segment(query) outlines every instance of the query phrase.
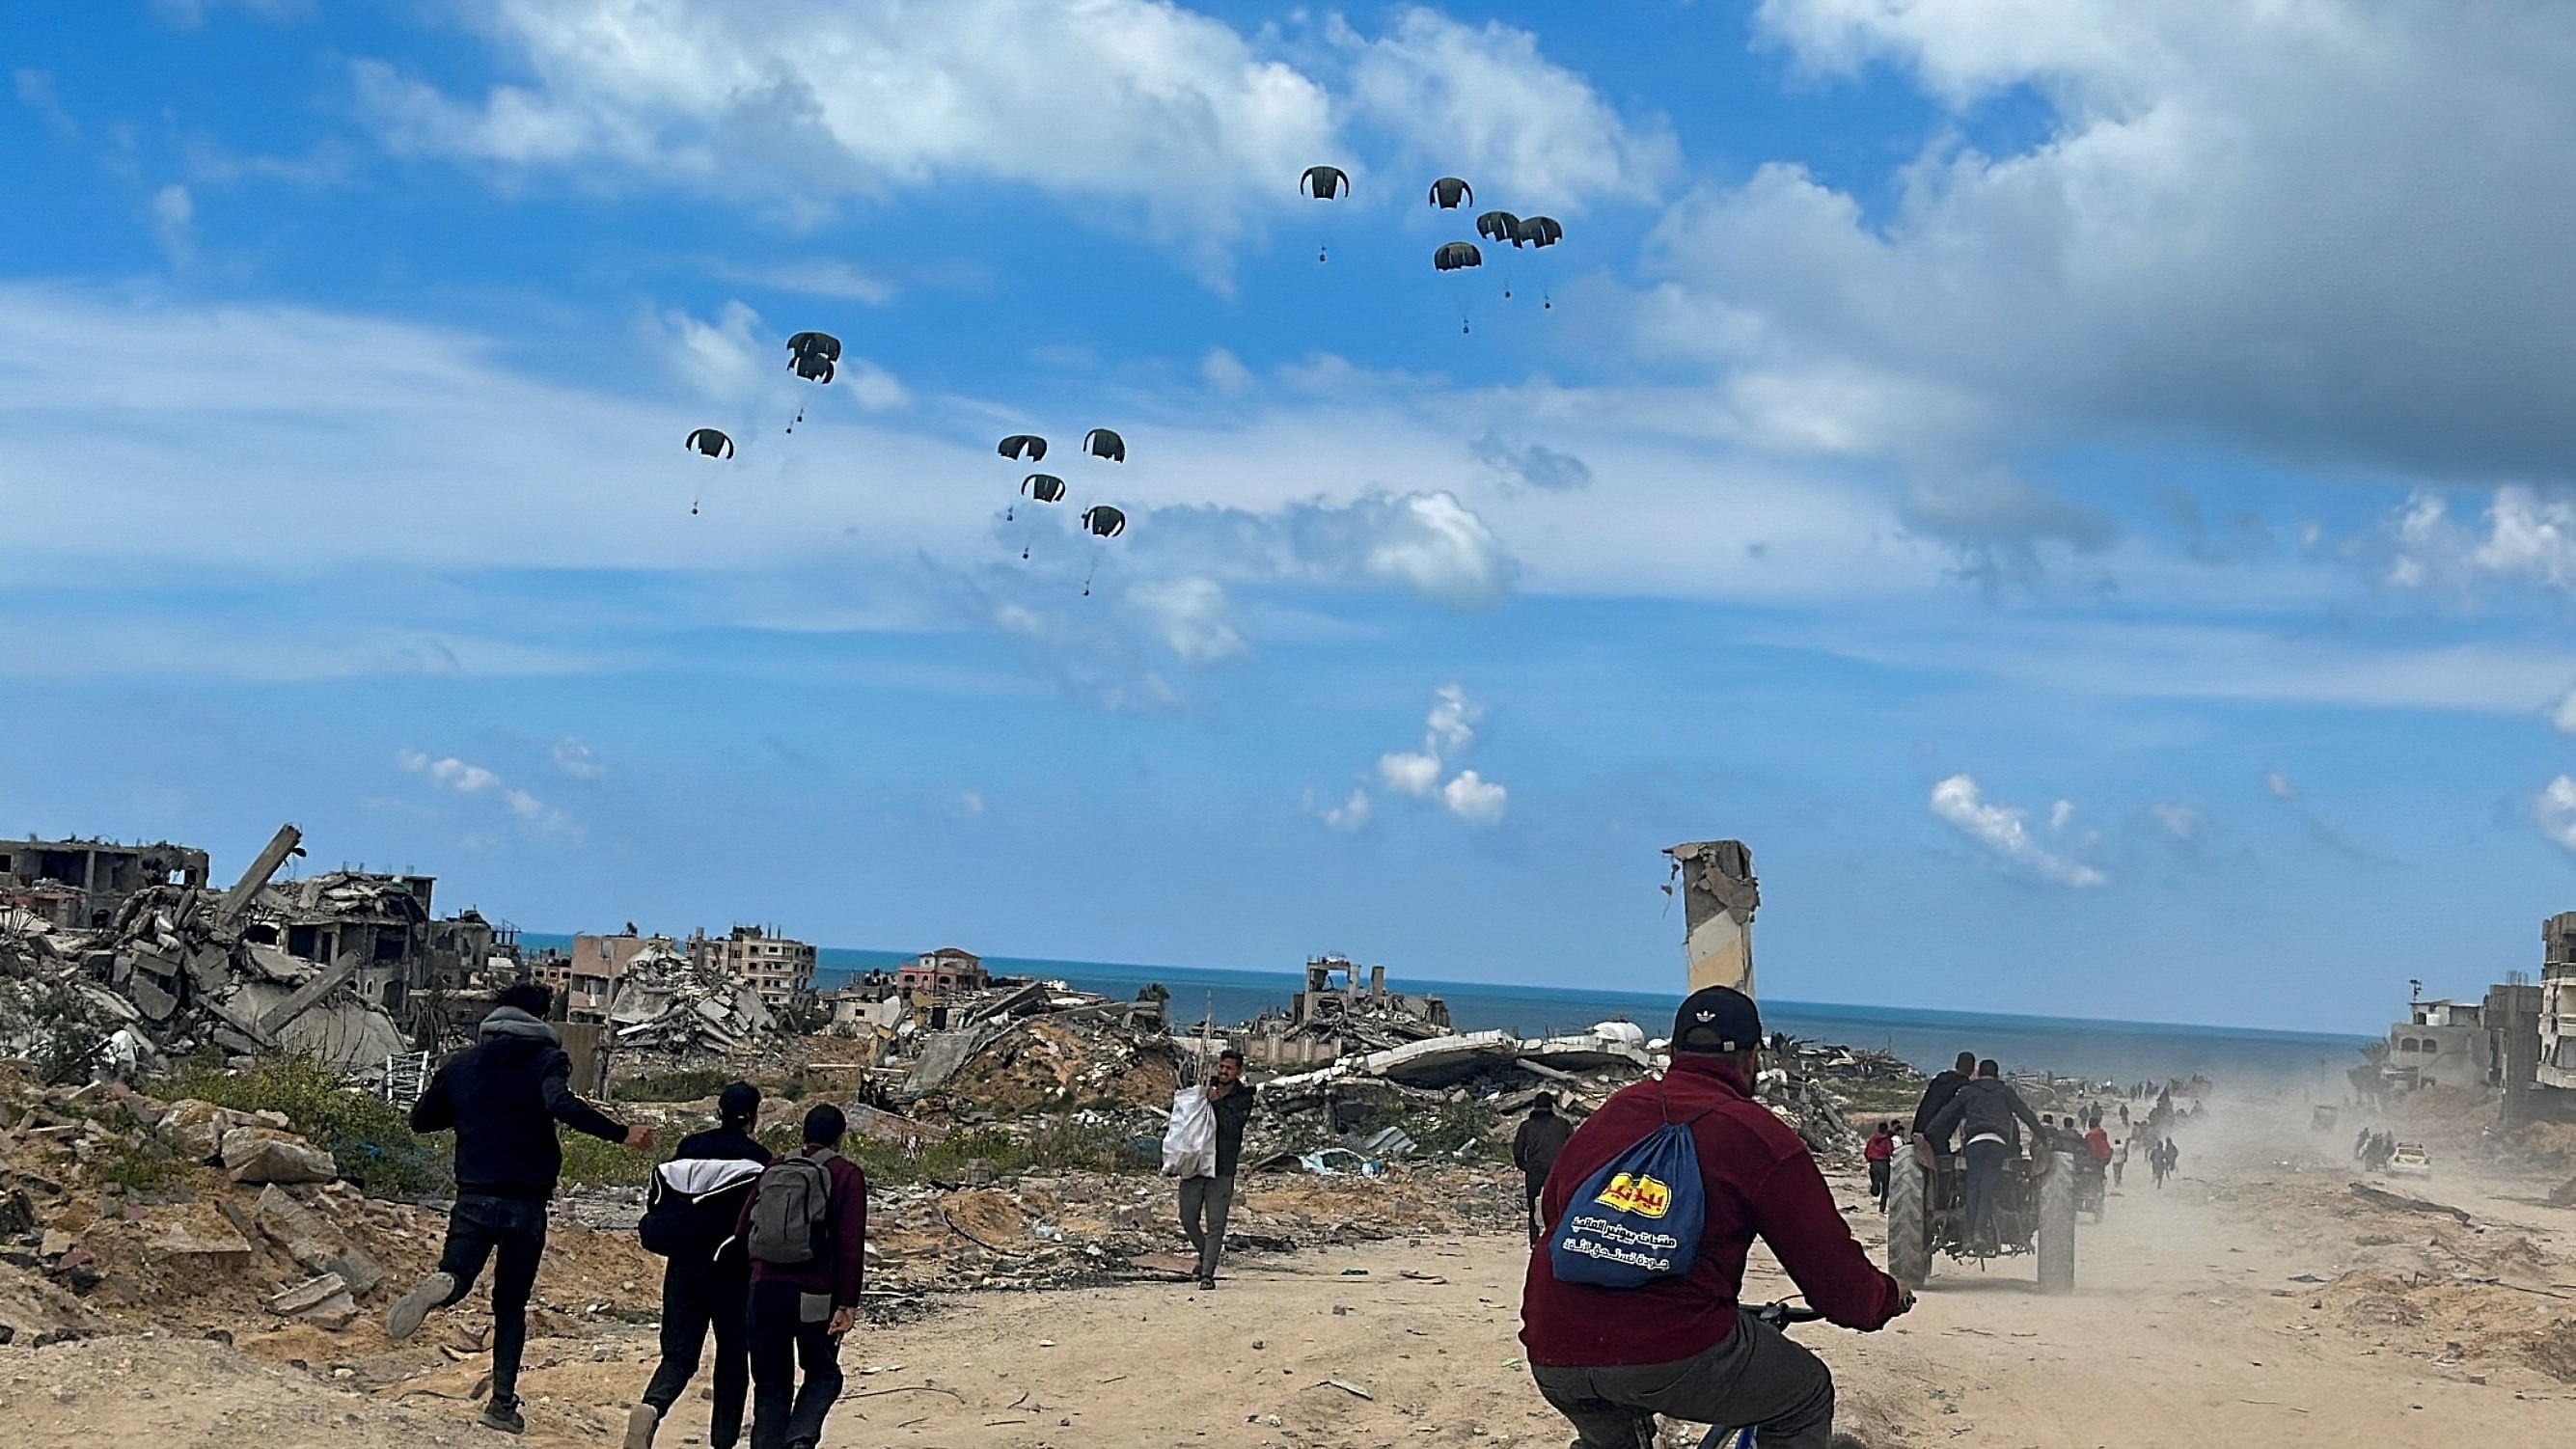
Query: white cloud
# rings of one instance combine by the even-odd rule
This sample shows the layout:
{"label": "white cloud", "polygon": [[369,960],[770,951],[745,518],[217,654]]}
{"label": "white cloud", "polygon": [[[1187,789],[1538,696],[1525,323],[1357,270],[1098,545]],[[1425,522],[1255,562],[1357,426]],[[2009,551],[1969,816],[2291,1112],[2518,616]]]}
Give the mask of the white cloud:
{"label": "white cloud", "polygon": [[2264,786],[2267,792],[2276,799],[2287,801],[2294,801],[2300,799],[2300,792],[2285,776],[2276,771],[2267,771],[2264,777]]}
{"label": "white cloud", "polygon": [[153,195],[150,202],[151,224],[155,243],[173,267],[184,267],[194,259],[196,238],[195,209],[190,190],[184,185],[173,183],[161,187]]}
{"label": "white cloud", "polygon": [[452,756],[434,757],[422,751],[407,749],[397,752],[396,763],[405,772],[421,775],[437,787],[463,796],[496,796],[504,811],[533,833],[578,842],[586,836],[585,828],[562,810],[552,807],[524,789],[508,786],[497,772]]}
{"label": "white cloud", "polygon": [[1233,620],[1230,602],[1221,584],[1200,576],[1134,583],[1125,590],[1125,602],[1143,620],[1148,632],[1183,663],[1206,666],[1240,656],[1249,648]]}
{"label": "white cloud", "polygon": [[2161,802],[2148,806],[2149,816],[2175,841],[2188,844],[2196,841],[2206,829],[2207,821],[2206,813],[2197,806],[2183,803]]}
{"label": "white cloud", "polygon": [[1436,789],[1443,764],[1436,754],[1400,751],[1383,754],[1378,763],[1379,778],[1386,788],[1396,793],[1416,797],[1429,797]]}
{"label": "white cloud", "polygon": [[2545,836],[2564,849],[2576,854],[2576,780],[2562,774],[2551,780],[2533,800],[2532,807],[2535,821]]}
{"label": "white cloud", "polygon": [[1440,792],[1443,807],[1453,815],[1470,823],[1489,826],[1499,822],[1506,811],[1508,792],[1501,784],[1483,781],[1475,770],[1463,770],[1443,785]]}
{"label": "white cloud", "polygon": [[1371,40],[1337,19],[1328,26],[1333,39],[1350,54],[1349,102],[1353,110],[1374,125],[1402,135],[1418,164],[1464,177],[1478,189],[1477,205],[1528,213],[1573,214],[1591,198],[1649,199],[1677,166],[1680,152],[1661,117],[1628,123],[1579,76],[1543,57],[1532,34],[1494,21],[1478,26],[1457,22],[1427,7],[1404,10],[1390,31]]}
{"label": "white cloud", "polygon": [[2385,571],[2386,581],[2400,588],[2444,587],[2465,593],[2487,580],[2523,582],[2561,591],[2576,591],[2576,505],[2563,497],[2545,496],[2526,485],[2508,485],[2495,490],[2473,528],[2452,517],[2447,499],[2430,491],[2417,491],[2390,517],[2385,529],[2392,555]]}
{"label": "white cloud", "polygon": [[2073,802],[2063,799],[2053,802],[2049,816],[2049,827],[2052,833],[2062,833],[2073,820],[2077,809]]}
{"label": "white cloud", "polygon": [[58,140],[76,140],[82,129],[76,119],[62,106],[51,73],[31,67],[19,67],[12,71],[13,88],[18,102],[34,114]]}
{"label": "white cloud", "polygon": [[2576,735],[2576,690],[2572,690],[2559,701],[2551,712],[2551,723],[2556,730],[2563,734]]}
{"label": "white cloud", "polygon": [[1449,758],[1465,750],[1475,739],[1474,726],[1484,717],[1485,707],[1469,699],[1460,685],[1451,684],[1439,688],[1433,708],[1426,720],[1426,748],[1441,758]]}
{"label": "white cloud", "polygon": [[[2127,430],[2168,431],[2304,465],[2323,460],[2429,478],[2569,477],[2576,457],[2576,371],[2539,364],[2576,331],[2576,294],[2563,263],[2568,214],[2559,191],[2532,184],[2529,158],[2576,152],[2576,108],[2564,103],[2576,64],[2576,34],[2554,4],[2496,7],[2465,27],[2449,7],[2328,0],[2249,5],[2237,0],[1939,0],[1764,0],[1754,33],[1812,76],[1910,82],[1955,115],[1928,128],[1921,151],[1854,185],[1824,180],[1798,164],[1764,164],[1743,185],[1703,188],[1667,219],[1658,269],[1670,284],[1645,306],[1657,339],[1759,371],[1859,370],[1893,379],[1896,409],[1868,419],[1869,451],[1906,460],[1977,458]],[[1983,122],[2025,104],[2038,114],[2002,129]]]}
{"label": "white cloud", "polygon": [[2103,885],[2107,877],[2092,867],[2048,850],[2029,831],[2024,810],[1984,801],[1978,782],[1971,775],[1957,774],[1935,784],[1928,805],[1935,816],[2025,875],[2051,884],[2079,888]]}
{"label": "white cloud", "polygon": [[1317,808],[1312,791],[1307,792],[1304,806],[1330,828],[1345,832],[1356,832],[1365,828],[1373,816],[1372,800],[1364,787],[1354,786],[1342,804]]}
{"label": "white cloud", "polygon": [[806,295],[877,306],[893,301],[900,291],[892,282],[840,260],[824,258],[801,258],[751,266],[720,262],[714,265],[715,273],[727,280]]}
{"label": "white cloud", "polygon": [[1209,350],[1201,360],[1201,375],[1207,385],[1219,393],[1230,396],[1238,395],[1248,390],[1254,383],[1253,374],[1230,349],[1217,347]]}
{"label": "white cloud", "polygon": [[575,779],[594,780],[603,778],[610,772],[592,748],[577,738],[566,736],[555,741],[550,750],[551,761],[559,771]]}

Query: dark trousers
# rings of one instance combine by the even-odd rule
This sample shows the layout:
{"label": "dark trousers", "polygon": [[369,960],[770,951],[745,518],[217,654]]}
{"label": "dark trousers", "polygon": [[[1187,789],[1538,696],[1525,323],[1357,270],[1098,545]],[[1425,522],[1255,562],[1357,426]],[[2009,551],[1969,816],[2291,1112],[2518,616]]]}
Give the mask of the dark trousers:
{"label": "dark trousers", "polygon": [[1533,1245],[1537,1244],[1545,1234],[1549,1225],[1543,1222],[1539,1214],[1538,1203],[1545,1185],[1544,1175],[1537,1177],[1525,1177],[1525,1205],[1524,1216],[1529,1228],[1530,1240]]}
{"label": "dark trousers", "polygon": [[749,1385],[748,1334],[749,1267],[747,1261],[685,1261],[675,1258],[666,1265],[660,1331],[660,1361],[640,1400],[666,1418],[697,1371],[705,1342],[712,1329],[715,1357],[712,1369],[713,1407],[708,1442],[710,1449],[732,1449],[740,1437]]}
{"label": "dark trousers", "polygon": [[465,1298],[488,1260],[493,1261],[492,1303],[494,1315],[491,1403],[501,1406],[514,1403],[526,1338],[526,1312],[545,1245],[547,1228],[545,1203],[461,1194],[452,1210],[437,1271],[452,1275],[457,1286],[441,1306],[451,1306]]}
{"label": "dark trousers", "polygon": [[1872,1198],[1883,1208],[1891,1177],[1892,1160],[1876,1160],[1868,1163],[1868,1179]]}
{"label": "dark trousers", "polygon": [[811,1446],[819,1443],[828,1411],[839,1396],[845,1379],[838,1361],[839,1341],[829,1334],[826,1320],[805,1321],[800,1300],[806,1296],[793,1283],[770,1281],[750,1285],[748,1351],[753,1390],[751,1449],[787,1449],[788,1445]]}
{"label": "dark trousers", "polygon": [[1762,1449],[1829,1449],[1835,1400],[1831,1370],[1813,1354],[1748,1312],[1741,1312],[1734,1332],[1723,1342],[1693,1358],[1660,1365],[1580,1368],[1533,1365],[1532,1374],[1544,1398],[1577,1429],[1576,1449],[1640,1449],[1656,1443],[1654,1415],[1735,1428],[1754,1427]]}
{"label": "dark trousers", "polygon": [[1996,1191],[2009,1150],[2005,1142],[1991,1141],[1971,1141],[1964,1149],[1966,1168],[1963,1205],[1971,1244],[1992,1244],[1997,1238],[1993,1219]]}
{"label": "dark trousers", "polygon": [[1235,1177],[1230,1175],[1185,1178],[1180,1181],[1179,1207],[1183,1231],[1197,1253],[1197,1276],[1205,1281],[1215,1278],[1235,1186]]}

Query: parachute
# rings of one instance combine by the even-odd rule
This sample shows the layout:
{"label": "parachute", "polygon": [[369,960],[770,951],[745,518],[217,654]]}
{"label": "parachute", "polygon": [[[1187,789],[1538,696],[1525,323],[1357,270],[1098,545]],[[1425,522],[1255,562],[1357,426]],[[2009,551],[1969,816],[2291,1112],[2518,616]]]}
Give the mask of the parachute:
{"label": "parachute", "polygon": [[1526,244],[1533,247],[1543,248],[1557,244],[1563,238],[1563,229],[1555,219],[1544,216],[1534,216],[1520,221],[1510,239],[1515,246]]}
{"label": "parachute", "polygon": [[1067,494],[1067,485],[1060,477],[1041,473],[1032,473],[1023,480],[1020,492],[1038,502],[1051,504],[1061,501]]}
{"label": "parachute", "polygon": [[799,378],[827,385],[835,376],[835,365],[833,359],[819,352],[798,353],[791,361],[790,368]]}
{"label": "parachute", "polygon": [[[1533,216],[1520,221],[1510,238],[1515,249],[1525,246],[1538,249],[1552,247],[1562,240],[1564,230],[1555,219],[1544,216]],[[1543,288],[1543,310],[1552,310],[1552,297]]]}
{"label": "parachute", "polygon": [[[1444,273],[1481,267],[1483,259],[1479,248],[1473,243],[1460,241],[1443,244],[1434,253],[1434,265],[1436,270]],[[1471,320],[1462,303],[1462,333],[1472,333]]]}
{"label": "parachute", "polygon": [[[1321,201],[1330,201],[1348,194],[1350,188],[1348,176],[1340,168],[1328,165],[1315,165],[1306,169],[1300,180],[1300,193]],[[1329,236],[1319,240],[1318,262],[1322,263],[1328,260]]]}
{"label": "parachute", "polygon": [[[733,457],[735,447],[728,435],[718,429],[702,427],[692,431],[685,440],[685,446],[695,453],[709,458],[726,459]],[[700,512],[700,500],[694,488],[690,512],[694,517]]]}
{"label": "parachute", "polygon": [[[1127,519],[1121,510],[1107,505],[1095,505],[1080,516],[1080,524],[1084,531],[1102,540],[1114,538],[1123,533]],[[1085,597],[1089,596],[1099,557],[1099,548],[1095,546],[1091,567],[1087,572],[1082,593]]]}
{"label": "parachute", "polygon": [[1044,458],[1048,446],[1045,438],[1026,434],[1017,434],[1003,438],[997,448],[1001,456],[1014,460],[1040,461]]}
{"label": "parachute", "polygon": [[800,357],[810,353],[836,363],[842,355],[842,345],[838,338],[828,333],[805,331],[793,335],[787,342],[787,348],[793,354]]}
{"label": "parachute", "polygon": [[1473,188],[1463,179],[1451,176],[1440,178],[1431,184],[1429,191],[1429,203],[1440,210],[1456,209],[1462,202],[1473,203]]}
{"label": "parachute", "polygon": [[1095,428],[1085,435],[1083,442],[1084,449],[1092,456],[1123,464],[1126,458],[1126,446],[1118,432],[1105,428]]}
{"label": "parachute", "polygon": [[1486,240],[1498,243],[1514,243],[1522,224],[1521,219],[1506,211],[1497,210],[1487,212],[1478,217],[1476,227],[1478,235]]}

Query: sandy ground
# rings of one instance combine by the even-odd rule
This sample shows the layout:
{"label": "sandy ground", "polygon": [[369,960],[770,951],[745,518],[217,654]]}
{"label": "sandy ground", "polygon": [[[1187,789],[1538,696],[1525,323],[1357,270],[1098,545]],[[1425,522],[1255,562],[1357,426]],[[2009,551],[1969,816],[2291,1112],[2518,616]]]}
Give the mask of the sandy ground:
{"label": "sandy ground", "polygon": [[[2026,1262],[2006,1261],[1985,1274],[1944,1263],[1917,1312],[1883,1335],[1800,1330],[1837,1369],[1847,1426],[1873,1445],[2344,1445],[2400,1432],[2552,1443],[2576,1417],[2576,1363],[2551,1357],[2576,1336],[2576,1212],[2540,1206],[2529,1183],[2479,1178],[2449,1165],[2432,1182],[2400,1186],[2468,1209],[2480,1228],[2357,1204],[2338,1142],[2248,1126],[2249,1114],[2186,1139],[2185,1174],[2160,1192],[2133,1175],[2101,1225],[2085,1225],[2077,1294],[2040,1296]],[[1532,1391],[1515,1336],[1524,1246],[1512,1237],[1462,1234],[1243,1261],[1215,1294],[1161,1283],[1069,1292],[968,1294],[915,1322],[862,1329],[843,1354],[852,1376],[827,1444],[1072,1449],[1223,1443],[1244,1446],[1563,1445],[1570,1436]],[[283,1367],[294,1346],[123,1338],[0,1352],[0,1419],[23,1446],[379,1446],[502,1442],[470,1424],[477,1359],[398,1382],[373,1383],[363,1362],[342,1374],[318,1348]],[[609,1443],[650,1363],[649,1329],[613,1323],[531,1346],[529,1443]],[[664,1445],[703,1445],[706,1405],[692,1397],[665,1428]],[[1851,1180],[1842,1196],[1875,1254],[1879,1222]],[[1756,1272],[1748,1297],[1787,1292],[1776,1272]]]}

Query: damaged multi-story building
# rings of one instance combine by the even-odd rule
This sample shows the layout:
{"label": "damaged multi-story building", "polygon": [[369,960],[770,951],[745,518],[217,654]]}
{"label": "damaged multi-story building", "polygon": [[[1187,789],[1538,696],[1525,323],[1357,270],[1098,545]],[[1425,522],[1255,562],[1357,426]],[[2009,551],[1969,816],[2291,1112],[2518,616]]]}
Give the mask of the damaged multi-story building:
{"label": "damaged multi-story building", "polygon": [[692,932],[684,952],[694,967],[721,971],[751,986],[769,1012],[781,1012],[810,1003],[818,952],[814,946],[781,935],[772,927],[738,924],[724,937],[711,937],[702,930]]}
{"label": "damaged multi-story building", "polygon": [[163,842],[129,844],[96,839],[37,840],[32,834],[23,841],[0,841],[0,908],[17,908],[60,929],[104,930],[129,898],[151,886],[172,886],[201,890],[207,885],[210,861],[205,850]]}
{"label": "damaged multi-story building", "polygon": [[1292,998],[1286,1015],[1266,1014],[1247,1025],[1241,1045],[1252,1065],[1287,1069],[1329,1062],[1355,1051],[1377,1050],[1448,1033],[1452,1026],[1446,1001],[1436,996],[1389,991],[1384,965],[1368,967],[1367,987],[1362,988],[1360,968],[1344,956],[1330,954],[1310,958],[1305,967],[1305,988]]}

